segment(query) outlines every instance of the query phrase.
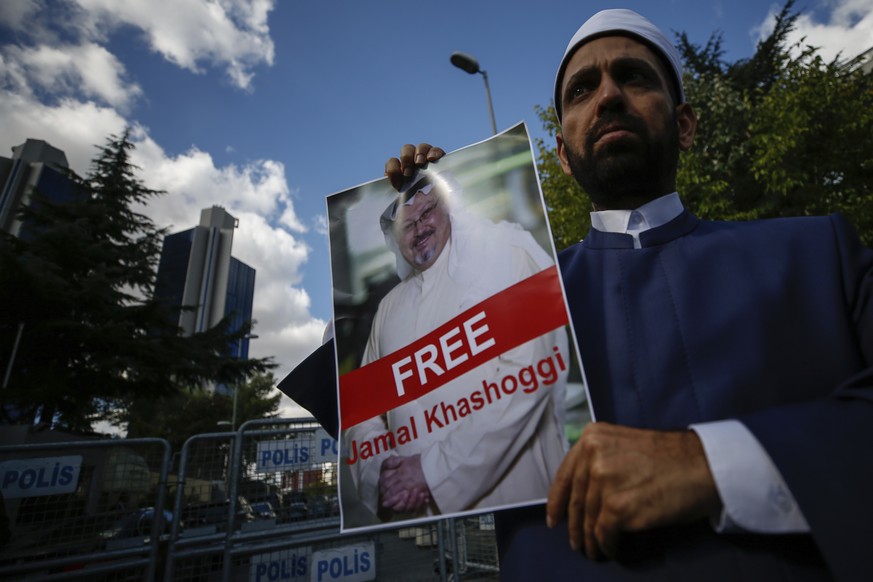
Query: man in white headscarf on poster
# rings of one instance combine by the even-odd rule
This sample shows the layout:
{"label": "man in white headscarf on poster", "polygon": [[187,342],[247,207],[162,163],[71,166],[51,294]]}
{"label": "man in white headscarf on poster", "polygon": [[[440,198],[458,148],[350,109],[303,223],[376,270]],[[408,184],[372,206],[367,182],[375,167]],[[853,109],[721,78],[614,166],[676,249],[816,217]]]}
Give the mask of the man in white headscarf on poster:
{"label": "man in white headscarf on poster", "polygon": [[[506,352],[424,396],[349,428],[344,435],[346,445],[372,440],[443,402],[454,402],[485,382],[496,382],[510,374],[528,374],[531,390],[496,399],[470,414],[452,421],[390,450],[350,466],[352,477],[362,503],[382,520],[458,512],[478,508],[506,506],[544,498],[567,447],[563,432],[563,413],[569,357],[566,332],[562,327]],[[437,174],[423,170],[412,176],[379,220],[387,244],[396,257],[400,282],[380,301],[361,365],[366,365],[408,345],[474,305],[555,264],[528,232],[516,224],[479,218],[460,208],[460,187],[447,173]],[[530,371],[539,361],[544,363],[534,376]]]}

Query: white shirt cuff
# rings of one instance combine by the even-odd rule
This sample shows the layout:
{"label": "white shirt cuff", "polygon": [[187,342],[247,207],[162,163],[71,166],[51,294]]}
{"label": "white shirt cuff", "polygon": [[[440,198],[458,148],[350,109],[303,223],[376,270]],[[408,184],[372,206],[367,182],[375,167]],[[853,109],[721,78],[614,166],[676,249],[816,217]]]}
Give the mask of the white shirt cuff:
{"label": "white shirt cuff", "polygon": [[691,425],[690,428],[696,432],[702,443],[706,457],[724,507],[721,516],[713,519],[713,525],[718,533],[742,532],[769,533],[806,533],[810,531],[807,522],[783,478],[767,453],[751,432],[737,419]]}

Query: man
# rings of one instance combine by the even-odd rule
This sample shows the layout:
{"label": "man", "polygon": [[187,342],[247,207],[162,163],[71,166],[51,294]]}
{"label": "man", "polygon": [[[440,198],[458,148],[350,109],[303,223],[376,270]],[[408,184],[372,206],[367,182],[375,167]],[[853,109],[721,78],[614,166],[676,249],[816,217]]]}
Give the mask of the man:
{"label": "man", "polygon": [[[562,415],[568,359],[566,332],[560,328],[514,348],[417,399],[343,431],[347,451],[355,450],[416,418],[418,437],[373,457],[349,465],[362,502],[381,519],[463,511],[479,507],[496,507],[545,498],[551,479],[565,453]],[[395,254],[400,282],[380,302],[361,364],[368,364],[404,348],[456,316],[509,287],[553,265],[553,260],[519,225],[476,218],[462,208],[459,185],[446,174],[414,173],[379,219],[387,245]],[[485,385],[497,383],[511,375],[527,385],[510,396],[483,395],[479,407],[467,412],[460,401]],[[456,413],[426,415],[428,411],[441,410],[444,403],[451,405]],[[554,356],[560,352],[563,369]]]}
{"label": "man", "polygon": [[[873,252],[861,246],[850,226],[839,216],[737,223],[703,222],[684,210],[674,187],[678,152],[692,146],[697,120],[683,93],[680,56],[663,34],[646,19],[628,10],[608,10],[591,17],[573,37],[558,68],[554,102],[562,126],[556,142],[562,168],[584,187],[595,204],[589,236],[560,255],[560,265],[598,424],[589,425],[563,462],[550,492],[545,525],[539,515],[504,514],[499,522],[502,577],[601,580],[748,580],[865,579],[872,571],[873,478]],[[403,147],[400,159],[389,160],[385,171],[393,177],[441,156],[426,144]]]}

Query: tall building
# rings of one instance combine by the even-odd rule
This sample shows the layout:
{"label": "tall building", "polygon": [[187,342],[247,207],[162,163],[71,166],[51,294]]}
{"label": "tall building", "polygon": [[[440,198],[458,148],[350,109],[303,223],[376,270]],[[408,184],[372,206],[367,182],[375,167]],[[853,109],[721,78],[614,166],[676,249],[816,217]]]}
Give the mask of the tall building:
{"label": "tall building", "polygon": [[[221,207],[202,209],[199,226],[165,237],[159,265],[154,296],[170,307],[172,315],[187,335],[210,329],[228,314],[233,318],[232,329],[238,329],[246,322],[251,321],[256,270],[231,256],[234,229],[238,226],[238,221]],[[248,358],[249,339],[245,339],[233,348],[233,354],[239,358]],[[183,305],[192,309],[182,309]]]}
{"label": "tall building", "polygon": [[25,143],[12,148],[13,156],[9,158],[0,156],[0,232],[4,232],[17,236],[27,236],[27,225],[19,219],[18,211],[21,206],[29,205],[32,201],[33,192],[37,191],[57,203],[70,198],[73,194],[72,184],[64,173],[69,167],[65,153],[42,140],[27,139]]}

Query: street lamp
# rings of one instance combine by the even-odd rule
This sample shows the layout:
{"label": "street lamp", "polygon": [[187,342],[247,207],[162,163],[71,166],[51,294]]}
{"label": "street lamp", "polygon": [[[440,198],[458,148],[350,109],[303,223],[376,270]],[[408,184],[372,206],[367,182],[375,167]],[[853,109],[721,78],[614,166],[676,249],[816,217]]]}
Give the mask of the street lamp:
{"label": "street lamp", "polygon": [[[231,431],[236,431],[238,396],[238,392],[240,388],[240,382],[238,381],[234,389],[232,409]],[[247,334],[238,339],[237,359],[242,360],[242,342],[245,340],[257,339],[259,336],[255,334]]]}
{"label": "street lamp", "polygon": [[488,103],[493,134],[496,135],[497,131],[487,72],[481,69],[477,60],[473,57],[462,52],[456,52],[451,55],[450,60],[454,66],[470,74],[480,73],[483,77],[486,93]]}

